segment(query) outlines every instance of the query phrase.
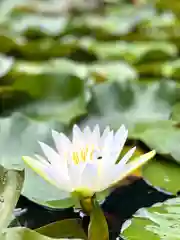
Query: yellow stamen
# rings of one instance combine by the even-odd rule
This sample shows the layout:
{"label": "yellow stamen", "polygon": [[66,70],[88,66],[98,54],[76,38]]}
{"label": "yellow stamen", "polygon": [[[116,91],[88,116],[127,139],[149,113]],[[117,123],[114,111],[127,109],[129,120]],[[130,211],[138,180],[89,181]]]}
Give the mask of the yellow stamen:
{"label": "yellow stamen", "polygon": [[91,149],[86,146],[86,147],[82,149],[81,148],[79,152],[73,152],[72,155],[72,160],[73,160],[75,164],[79,164],[82,160],[84,163],[87,159],[88,153],[90,154],[90,160],[94,159],[93,158],[93,146],[92,149],[89,153],[89,149]]}
{"label": "yellow stamen", "polygon": [[73,160],[75,164],[78,164],[80,161],[78,155],[78,153],[77,152],[73,152],[72,157]]}

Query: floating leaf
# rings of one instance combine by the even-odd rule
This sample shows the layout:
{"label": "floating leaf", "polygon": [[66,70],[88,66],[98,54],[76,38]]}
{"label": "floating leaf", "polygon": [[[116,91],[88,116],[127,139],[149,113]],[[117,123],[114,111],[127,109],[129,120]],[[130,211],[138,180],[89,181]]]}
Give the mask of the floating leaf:
{"label": "floating leaf", "polygon": [[137,77],[137,75],[134,69],[128,64],[124,62],[121,62],[117,61],[117,62],[99,63],[93,64],[88,68],[90,75],[92,75],[96,80],[98,83],[98,79],[106,80],[111,81],[122,81],[122,82],[126,80],[135,80]]}
{"label": "floating leaf", "polygon": [[87,238],[81,225],[81,221],[77,219],[66,219],[61,221],[60,221],[49,224],[40,228],[36,229],[36,232],[52,238],[74,238],[87,239]]}
{"label": "floating leaf", "polygon": [[[159,188],[167,192],[169,192],[173,194],[178,194],[176,193],[180,191],[179,179],[180,173],[180,168],[179,164],[175,163],[171,161],[158,156],[156,156],[153,160],[149,161],[147,165],[145,165],[142,169],[142,174],[145,179],[155,187]],[[159,174],[155,174],[156,171]]]}
{"label": "floating leaf", "polygon": [[[31,61],[32,62],[24,61],[16,61],[14,67],[13,67],[11,75],[15,80],[14,84],[16,85],[18,81],[15,76],[30,76],[37,77],[35,76],[40,75],[42,76],[52,74],[52,75],[67,76],[76,76],[80,78],[85,78],[87,75],[87,67],[83,64],[70,60],[62,58],[60,59],[54,59],[46,61],[39,62]],[[19,81],[22,82],[22,77]]]}
{"label": "floating leaf", "polygon": [[120,124],[124,124],[132,131],[137,124],[141,124],[153,122],[160,120],[166,120],[170,118],[172,106],[176,103],[177,97],[179,94],[176,88],[176,83],[172,81],[150,82],[152,83],[147,84],[143,82],[128,82],[119,83],[121,82],[105,83],[100,84],[93,89],[93,94],[91,103],[89,109],[89,118],[83,123],[86,124],[93,125],[99,123],[103,127],[109,124],[114,128],[119,128]]}
{"label": "floating leaf", "polygon": [[172,119],[178,122],[180,122],[180,103],[178,103],[173,106],[172,115]]}
{"label": "floating leaf", "polygon": [[128,240],[132,240],[136,239],[141,240],[145,239],[150,240],[150,239],[161,240],[169,240],[169,239],[173,240],[177,240],[179,239],[180,231],[180,200],[179,198],[175,198],[167,201],[164,203],[158,204],[146,209],[140,209],[135,215],[133,219],[129,221],[129,222],[125,228],[122,233],[123,237]]}
{"label": "floating leaf", "polygon": [[[57,239],[62,240],[66,240],[68,239],[60,238],[56,238],[58,237],[52,238],[48,237],[40,234],[35,231],[26,228],[20,227],[16,227],[14,228],[9,228],[0,236],[2,240],[33,240],[31,239],[40,240],[53,240]],[[81,240],[76,238],[74,238],[72,239],[75,240]]]}
{"label": "floating leaf", "polygon": [[[46,143],[52,144],[51,131],[52,129],[56,129],[58,131],[63,131],[63,127],[60,123],[51,121],[44,122],[38,121],[33,120],[22,115],[18,113],[16,113],[9,117],[0,120],[0,127],[1,131],[0,140],[0,163],[8,168],[15,169],[22,169],[24,166],[22,158],[23,155],[28,155],[32,156],[36,153],[40,152],[40,148],[38,144],[38,141],[48,142]],[[25,173],[25,180],[22,194],[34,201],[41,203],[53,207],[53,203],[50,202],[58,199],[58,207],[61,207],[60,200],[64,199],[68,197],[67,193],[59,191],[59,190],[45,181],[31,170],[32,169],[27,168]],[[72,206],[75,202],[67,202],[65,206],[64,201],[63,200],[62,207],[67,207]],[[57,208],[57,201],[54,207]],[[44,202],[49,201],[47,204]],[[36,185],[36,188],[32,187]]]}
{"label": "floating leaf", "polygon": [[[137,178],[133,178],[134,182],[138,177],[142,178],[153,186],[164,191],[174,194],[177,194],[180,190],[179,182],[180,168],[179,164],[176,163],[171,160],[166,159],[158,155],[157,154],[154,158],[149,161],[139,169],[131,174],[133,176]],[[138,146],[135,152],[135,153],[132,157],[132,161],[134,160],[133,159],[138,157],[145,153],[145,151],[139,147]],[[126,179],[124,181],[120,182],[119,186],[129,184],[133,181],[132,180]],[[130,147],[125,147],[122,152],[120,156],[121,157],[125,154]],[[153,173],[158,172],[158,175]]]}
{"label": "floating leaf", "polygon": [[[45,65],[41,64],[40,65],[23,63],[15,65],[12,75],[13,82],[11,85],[11,91],[17,92],[26,95],[28,100],[28,105],[22,107],[19,111],[24,113],[29,116],[38,119],[56,119],[61,122],[65,123],[69,123],[73,119],[77,117],[86,113],[86,107],[88,100],[88,91],[85,85],[85,81],[80,78],[75,76],[77,70],[71,68],[72,66],[71,61],[67,70],[62,65],[58,71],[59,64],[54,61],[51,65],[51,61],[48,68],[46,64]],[[3,106],[6,110],[6,105],[10,103],[11,94],[8,99],[3,99]],[[13,106],[13,100],[12,103]]]}
{"label": "floating leaf", "polygon": [[67,21],[68,19],[62,16],[61,16],[57,18],[57,16],[48,16],[33,14],[21,14],[21,16],[18,15],[18,17],[13,17],[13,21],[11,22],[11,26],[14,31],[23,34],[23,32],[27,32],[27,30],[30,30],[39,31],[47,35],[52,36],[56,36],[61,34],[64,30],[67,24]]}
{"label": "floating leaf", "polygon": [[166,77],[177,78],[179,79],[180,77],[180,61],[178,58],[177,60],[169,62],[166,63],[162,65],[162,75]]}
{"label": "floating leaf", "polygon": [[[87,49],[95,54],[99,59],[104,60],[108,60],[121,59],[125,60],[130,63],[136,63],[146,61],[166,59],[177,56],[178,52],[178,51],[177,47],[173,44],[165,42],[137,42],[129,43],[124,41],[102,42],[97,42],[92,40],[90,41],[89,39],[89,43],[85,45],[87,45]],[[83,38],[82,40],[81,39],[83,45]]]}
{"label": "floating leaf", "polygon": [[145,143],[148,147],[154,149],[160,154],[169,155],[179,163],[180,163],[180,152],[179,148],[180,140],[180,130],[178,127],[174,126],[172,122],[170,121],[158,121],[154,123],[149,123],[136,126],[131,135],[133,138],[138,139]]}
{"label": "floating leaf", "polygon": [[23,184],[24,178],[24,173],[19,171],[13,170],[8,170],[0,166],[0,217],[0,232],[2,232],[9,224],[12,219],[13,213],[13,211],[16,205],[20,195]]}

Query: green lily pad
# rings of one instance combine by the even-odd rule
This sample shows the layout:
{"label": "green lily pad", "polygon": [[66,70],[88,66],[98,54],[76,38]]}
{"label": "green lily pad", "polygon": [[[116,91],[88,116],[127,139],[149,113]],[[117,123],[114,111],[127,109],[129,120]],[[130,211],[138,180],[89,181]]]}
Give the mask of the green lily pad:
{"label": "green lily pad", "polygon": [[138,139],[145,143],[150,149],[154,149],[158,152],[156,153],[169,155],[178,162],[180,161],[180,153],[179,149],[180,135],[179,127],[174,126],[174,123],[170,120],[174,105],[179,103],[179,91],[174,81],[154,81],[150,83],[144,82],[122,82],[104,83],[100,84],[95,87],[92,92],[92,100],[90,105],[89,103],[89,116],[82,122],[82,126],[88,125],[92,126],[98,123],[103,128],[107,125],[111,125],[111,127],[115,129],[119,128],[122,123],[129,129],[129,139]]}
{"label": "green lily pad", "polygon": [[[163,156],[157,155],[154,158],[149,160],[146,164],[141,167],[140,171],[139,171],[132,173],[134,176],[141,177],[153,186],[158,188],[159,189],[170,193],[176,195],[180,190],[179,180],[180,170],[180,165],[177,163],[162,157]],[[133,156],[132,155],[132,160],[146,153],[143,149],[139,147],[137,143],[130,147],[125,146],[123,149],[122,153],[120,154],[120,158],[131,148],[135,145],[137,147],[135,152]]]}
{"label": "green lily pad", "polygon": [[122,82],[104,83],[100,84],[95,87],[92,92],[92,101],[90,102],[89,113],[89,117],[83,124],[93,125],[98,122],[103,128],[109,124],[114,128],[118,128],[121,124],[125,124],[130,130],[134,129],[137,124],[141,124],[159,121],[160,120],[166,120],[170,118],[172,106],[176,103],[178,94],[179,94],[176,88],[176,83],[172,81],[164,81],[147,83],[143,82]]}
{"label": "green lily pad", "polygon": [[[38,240],[56,240],[54,239],[62,240],[66,240],[68,239],[53,237],[55,238],[48,237],[40,234],[35,231],[26,228],[20,227],[16,227],[14,228],[7,228],[5,232],[0,235],[2,236],[0,236],[2,240],[12,240],[10,239],[19,240],[33,240],[31,239]],[[78,238],[71,238],[75,240],[81,240]]]}
{"label": "green lily pad", "polygon": [[[68,123],[75,118],[86,113],[86,106],[90,96],[85,82],[83,79],[87,74],[87,69],[83,66],[76,66],[74,62],[62,60],[60,61],[53,60],[45,63],[37,64],[39,63],[19,62],[15,63],[11,72],[9,72],[7,77],[7,81],[4,81],[5,87],[1,89],[2,107],[2,111],[7,111],[16,107],[24,106],[17,110],[31,117],[38,119],[56,119],[61,122]],[[11,78],[11,83],[8,79]]]}
{"label": "green lily pad", "polygon": [[124,62],[120,61],[117,61],[113,62],[102,62],[94,64],[91,64],[88,69],[89,70],[89,74],[95,78],[98,83],[98,79],[101,78],[102,80],[115,81],[120,81],[122,82],[126,80],[134,80],[138,77],[137,76],[135,69],[128,64]]}
{"label": "green lily pad", "polygon": [[34,32],[39,31],[45,34],[45,35],[54,36],[60,35],[65,29],[67,24],[68,19],[66,17],[62,16],[61,16],[57,18],[57,16],[53,17],[54,16],[49,16],[33,14],[21,14],[21,17],[19,14],[17,18],[15,17],[13,17],[13,21],[11,23],[11,27],[13,30],[14,31],[22,34],[30,30],[32,31],[33,28]]}
{"label": "green lily pad", "polygon": [[58,237],[65,238],[76,238],[87,239],[87,237],[81,225],[82,225],[81,221],[78,219],[66,219],[64,220],[58,221],[36,229],[36,232],[52,238],[60,238]]}
{"label": "green lily pad", "polygon": [[50,141],[51,137],[51,129],[56,129],[63,132],[63,127],[60,123],[51,121],[47,122],[36,121],[26,117],[19,113],[14,113],[12,116],[0,119],[0,127],[1,131],[0,140],[0,164],[7,168],[14,169],[23,169],[23,163],[21,157],[25,155],[33,154],[38,151],[39,147],[37,141]]}
{"label": "green lily pad", "polygon": [[148,19],[155,15],[153,9],[148,6],[143,6],[139,8],[135,8],[131,5],[120,1],[116,3],[118,4],[107,5],[107,9],[106,7],[103,15],[93,13],[85,14],[81,16],[76,17],[70,25],[69,31],[74,34],[87,32],[91,34],[97,38],[103,39],[103,40],[107,38],[123,36],[127,34],[132,31],[133,27],[137,26],[143,19]]}
{"label": "green lily pad", "polygon": [[2,0],[0,3],[0,21],[1,23],[8,19],[9,18],[12,11],[14,7],[18,6],[18,5],[23,3],[24,0],[17,0],[13,1],[9,0]]}
{"label": "green lily pad", "polygon": [[173,44],[165,42],[136,42],[130,43],[123,41],[105,42],[107,43],[101,42],[91,41],[91,44],[89,40],[89,43],[86,49],[88,49],[96,55],[99,59],[104,60],[108,60],[121,59],[125,60],[130,63],[136,63],[146,61],[166,59],[177,56],[178,51],[177,47]]}
{"label": "green lily pad", "polygon": [[[60,132],[64,130],[63,125],[57,122],[49,121],[46,122],[36,121],[26,117],[18,113],[14,113],[11,117],[5,118],[0,120],[1,135],[0,140],[0,163],[8,168],[15,169],[24,169],[24,164],[21,156],[25,155],[34,156],[35,153],[42,153],[39,146],[38,141],[42,141],[52,145],[51,130],[55,129]],[[66,203],[64,200],[65,199],[70,197],[68,193],[62,192],[58,189],[48,183],[30,169],[26,167],[25,176],[25,180],[22,192],[26,197],[40,204],[56,208],[60,208],[68,207],[74,205],[74,201],[70,199]],[[36,188],[32,187],[36,185]],[[60,200],[62,200],[62,204]]]}
{"label": "green lily pad", "polygon": [[139,124],[135,127],[131,133],[131,137],[135,139],[138,139],[145,143],[149,148],[154,149],[160,154],[166,155],[170,155],[176,162],[180,163],[180,152],[179,148],[180,140],[180,130],[178,127],[174,126],[172,122],[170,121],[158,121],[155,123]]}
{"label": "green lily pad", "polygon": [[[87,101],[85,88],[83,80],[77,77],[72,77],[65,75],[60,76],[58,75],[53,76],[49,75],[32,77],[32,75],[27,77],[23,76],[15,78],[11,88],[19,92],[26,93],[31,99],[28,104],[18,109],[18,113],[14,113],[10,116],[0,119],[0,130],[1,128],[0,145],[1,152],[0,155],[0,163],[4,166],[13,169],[20,169],[24,168],[22,157],[24,155],[32,156],[41,150],[37,141],[42,141],[52,145],[51,130],[55,129],[58,131],[66,131],[63,124],[67,125],[75,118],[85,113]],[[30,169],[26,169],[26,174],[25,181],[22,193],[31,200],[49,207],[60,208],[68,207],[75,204],[73,199],[71,199],[68,193],[62,192],[49,184],[42,179],[37,174],[33,173]],[[34,189],[33,185],[38,187]],[[3,102],[6,106],[6,101]],[[66,198],[69,201],[65,201]]]}
{"label": "green lily pad", "polygon": [[104,17],[99,15],[93,14],[89,14],[89,15],[77,17],[73,22],[70,27],[69,31],[74,33],[75,29],[77,32],[83,31],[87,29],[90,33],[92,31],[96,32],[97,35],[95,36],[100,37],[105,37],[109,35],[122,35],[129,32],[131,28],[134,24],[133,20],[129,18],[130,19],[123,19],[124,21],[119,22],[119,17],[117,16],[108,16]]}
{"label": "green lily pad", "polygon": [[162,77],[175,79],[179,79],[180,77],[180,61],[179,59],[175,59],[177,60],[167,61],[164,63],[159,61],[155,63],[143,63],[137,66],[138,73],[142,76],[145,76]]}
{"label": "green lily pad", "polygon": [[58,39],[54,39],[47,37],[48,38],[33,40],[26,42],[23,38],[21,42],[20,40],[18,43],[17,49],[20,54],[21,55],[27,59],[34,60],[41,60],[58,57],[64,57],[68,56],[72,53],[77,50],[77,43],[76,39],[70,38],[72,39],[66,39],[62,40]]}
{"label": "green lily pad", "polygon": [[0,166],[0,216],[1,214],[0,223],[0,233],[8,226],[12,219],[13,213],[13,211],[16,205],[20,195],[23,184],[24,178],[24,173],[19,171],[13,170],[8,170]]}
{"label": "green lily pad", "polygon": [[59,59],[53,59],[46,61],[39,62],[31,61],[32,62],[26,61],[16,61],[13,67],[12,72],[10,76],[14,77],[16,80],[15,76],[31,76],[35,77],[37,75],[42,75],[55,74],[65,76],[65,75],[70,76],[68,75],[76,76],[83,79],[87,76],[87,67],[83,64],[67,59],[63,58]]}
{"label": "green lily pad", "polygon": [[179,80],[180,76],[180,61],[178,58],[177,60],[169,62],[166,62],[166,63],[162,65],[162,75],[166,77],[174,78],[178,78]]}
{"label": "green lily pad", "polygon": [[180,168],[179,164],[176,163],[158,156],[152,160],[147,163],[142,169],[142,175],[146,181],[147,180],[153,186],[161,189],[167,192],[169,192],[173,194],[178,194],[176,193],[180,191],[179,179],[180,173]]}
{"label": "green lily pad", "polygon": [[[65,62],[62,61],[63,64],[58,71],[58,66],[60,66],[61,62],[57,63],[54,61],[53,63],[49,62],[49,66],[46,64],[37,64],[19,63],[15,65],[10,75],[14,82],[11,85],[11,90],[15,92],[26,94],[29,104],[18,110],[31,117],[38,119],[56,119],[64,123],[69,123],[73,119],[77,117],[86,113],[86,107],[88,100],[88,91],[83,80],[76,75],[76,70],[71,69],[71,62],[66,71]],[[3,99],[4,109],[6,106],[6,99]],[[10,96],[7,101],[10,102]],[[81,74],[79,71],[79,75]]]}
{"label": "green lily pad", "polygon": [[172,119],[175,121],[180,122],[180,103],[178,103],[174,105],[172,112]]}
{"label": "green lily pad", "polygon": [[126,223],[123,228],[122,235],[125,239],[130,240],[138,239],[139,240],[144,239],[151,240],[149,239],[160,240],[179,240],[180,230],[180,198],[176,198],[166,201],[166,202],[155,205],[149,208],[140,209],[135,215],[132,219],[127,222]]}

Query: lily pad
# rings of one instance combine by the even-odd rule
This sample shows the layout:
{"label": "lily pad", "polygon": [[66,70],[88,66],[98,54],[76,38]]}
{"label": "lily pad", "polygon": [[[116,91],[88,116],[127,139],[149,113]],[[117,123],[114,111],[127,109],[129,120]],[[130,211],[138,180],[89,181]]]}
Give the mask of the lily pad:
{"label": "lily pad", "polygon": [[86,240],[87,238],[87,237],[81,225],[82,225],[82,221],[81,223],[80,219],[66,219],[64,220],[58,221],[36,229],[36,232],[52,238],[60,238],[58,237],[65,238],[80,238]]}
{"label": "lily pad", "polygon": [[[57,75],[53,76],[49,75],[33,77],[29,75],[26,79],[22,74],[20,78],[15,78],[11,88],[17,91],[25,93],[31,97],[31,101],[26,105],[20,108],[10,116],[0,119],[0,127],[1,131],[0,142],[0,147],[1,151],[0,156],[0,163],[4,166],[13,169],[24,169],[22,158],[23,155],[33,155],[41,150],[37,141],[42,141],[52,145],[51,130],[55,129],[58,131],[65,131],[65,125],[69,124],[73,119],[85,113],[86,101],[87,103],[84,81],[77,77],[69,77],[66,75],[59,76]],[[27,197],[32,200],[49,207],[62,208],[74,205],[74,201],[71,201],[68,194],[60,191],[43,180],[29,169],[26,169],[26,174],[24,186],[22,193]],[[67,203],[63,200],[67,198]],[[34,189],[33,185],[38,187]]]}
{"label": "lily pad", "polygon": [[68,56],[72,53],[77,50],[77,40],[72,38],[70,39],[67,38],[63,40],[61,39],[52,39],[48,37],[47,38],[32,40],[27,42],[26,39],[21,39],[21,41],[19,41],[17,46],[17,50],[19,53],[21,55],[27,59],[34,60],[41,60],[53,58],[58,57],[64,57]]}
{"label": "lily pad", "polygon": [[12,219],[13,213],[13,211],[16,205],[20,195],[23,184],[24,178],[24,173],[19,171],[13,170],[8,170],[0,166],[0,216],[1,214],[0,223],[0,233],[8,226]]}
{"label": "lily pad", "polygon": [[175,194],[180,191],[179,179],[180,173],[180,168],[179,164],[175,163],[171,161],[158,156],[153,159],[154,160],[149,161],[147,165],[145,165],[142,169],[142,175],[152,186],[157,187],[157,188],[170,193]]}
{"label": "lily pad", "polygon": [[88,69],[91,76],[94,77],[98,83],[100,78],[101,79],[100,81],[106,81],[104,80],[111,81],[119,81],[123,82],[127,80],[134,80],[138,77],[137,76],[135,69],[128,64],[124,62],[120,61],[116,61],[114,62],[104,62],[93,64],[90,65]]}
{"label": "lily pad", "polygon": [[[26,94],[28,99],[32,99],[30,100],[28,105],[24,106],[19,111],[24,113],[29,116],[37,119],[56,119],[64,123],[69,123],[73,119],[77,117],[86,113],[86,107],[88,100],[88,91],[85,85],[85,81],[80,78],[75,76],[75,70],[70,69],[71,64],[66,70],[61,67],[62,73],[57,72],[57,64],[54,62],[53,66],[51,65],[43,72],[47,65],[23,64],[19,64],[15,66],[15,70],[13,70],[12,76],[13,82],[11,85],[11,89],[15,92]],[[5,108],[6,104],[6,100],[4,99],[3,103]],[[74,75],[70,73],[71,70],[72,73],[74,70]],[[50,66],[53,68],[50,70]],[[69,69],[69,73],[67,73],[68,69]],[[10,101],[10,98],[7,99]]]}
{"label": "lily pad", "polygon": [[[130,174],[137,177],[141,177],[150,184],[155,187],[161,191],[163,191],[176,195],[180,190],[179,182],[180,168],[179,164],[170,160],[167,159],[157,154],[154,158],[150,160],[143,166],[137,171]],[[140,156],[146,152],[136,144],[136,149],[135,153],[132,157],[132,161],[135,158]],[[126,153],[128,149],[130,149],[131,148],[125,146],[120,156],[121,157]],[[123,186],[123,181],[122,184]]]}
{"label": "lily pad", "polygon": [[[24,169],[24,164],[22,160],[22,156],[25,155],[33,156],[36,152],[41,154],[38,141],[42,141],[52,145],[51,130],[55,129],[60,132],[64,130],[64,127],[60,123],[51,121],[47,122],[36,121],[26,117],[18,113],[14,113],[11,117],[5,118],[0,120],[1,135],[0,140],[0,163],[8,168],[15,169]],[[25,176],[25,180],[22,192],[23,196],[24,195],[28,198],[39,203],[40,204],[55,208],[72,206],[74,202],[70,200],[65,203],[64,199],[69,197],[69,194],[62,192],[58,189],[48,183],[30,169],[26,167]],[[36,185],[36,188],[32,187]],[[63,200],[61,204],[61,200]]]}
{"label": "lily pad", "polygon": [[26,61],[16,61],[12,70],[11,76],[15,78],[17,76],[25,76],[23,75],[32,76],[50,74],[55,74],[65,76],[65,75],[69,76],[69,75],[78,77],[84,79],[87,75],[87,67],[83,64],[67,59],[63,58],[59,59],[53,59],[46,61],[39,62],[31,61],[32,62]]}
{"label": "lily pad", "polygon": [[176,88],[176,83],[172,81],[163,81],[147,83],[143,82],[132,82],[129,81],[121,83],[122,82],[104,83],[100,84],[93,89],[92,94],[92,100],[89,107],[89,116],[84,122],[84,124],[93,125],[98,122],[103,128],[109,124],[114,128],[118,128],[121,124],[125,124],[130,130],[134,129],[137,124],[141,124],[153,122],[161,120],[165,120],[169,119],[173,105],[176,103],[178,94],[179,94]]}
{"label": "lily pad", "polygon": [[21,14],[21,16],[18,15],[18,17],[13,17],[13,21],[11,23],[11,27],[13,30],[14,31],[22,34],[28,31],[29,30],[39,31],[45,34],[45,35],[54,36],[60,35],[65,29],[67,24],[68,19],[65,17],[61,16],[57,18],[57,16],[47,16],[38,14]]}
{"label": "lily pad", "polygon": [[[51,238],[40,234],[35,231],[26,228],[20,227],[17,227],[13,228],[8,228],[5,232],[0,235],[2,236],[0,236],[2,240],[12,240],[10,239],[19,240],[32,240],[30,239],[39,240],[53,240],[57,239],[62,240],[66,240],[68,239],[60,238]],[[76,238],[75,238],[71,238],[75,240],[81,240]]]}
{"label": "lily pad", "polygon": [[104,42],[100,42],[92,41],[93,42],[88,44],[88,49],[96,55],[99,59],[104,60],[108,60],[121,59],[125,60],[130,63],[136,63],[145,61],[149,61],[161,59],[166,59],[177,56],[178,52],[178,51],[177,47],[173,44],[165,42],[136,42],[130,43],[123,41]]}
{"label": "lily pad", "polygon": [[156,123],[138,124],[134,129],[131,134],[132,139],[133,138],[138,139],[145,143],[148,147],[154,149],[160,154],[166,155],[170,155],[176,162],[180,163],[180,152],[179,148],[180,140],[180,130],[178,127],[174,126],[172,122],[170,121],[157,121]]}
{"label": "lily pad", "polygon": [[47,122],[36,121],[26,117],[19,113],[15,113],[11,116],[6,118],[1,118],[0,121],[1,136],[0,139],[0,163],[5,167],[12,169],[23,169],[23,163],[21,159],[22,155],[34,154],[39,148],[37,141],[46,141],[50,139],[51,133],[51,128],[61,131],[63,130],[63,126],[59,123],[51,121]]}
{"label": "lily pad", "polygon": [[178,122],[180,122],[180,103],[176,103],[178,104],[174,105],[172,113],[172,119]]}
{"label": "lily pad", "polygon": [[177,60],[169,62],[166,62],[166,63],[162,65],[162,72],[163,76],[168,77],[174,78],[178,78],[179,80],[180,76],[180,61],[178,58]]}
{"label": "lily pad", "polygon": [[180,198],[176,198],[166,201],[166,202],[155,205],[150,208],[148,208],[140,209],[134,216],[132,220],[128,220],[128,222],[126,222],[126,227],[124,224],[122,235],[125,239],[130,240],[138,239],[139,240],[144,239],[151,240],[149,239],[160,240],[170,240],[168,239],[175,240],[179,240],[180,230]]}

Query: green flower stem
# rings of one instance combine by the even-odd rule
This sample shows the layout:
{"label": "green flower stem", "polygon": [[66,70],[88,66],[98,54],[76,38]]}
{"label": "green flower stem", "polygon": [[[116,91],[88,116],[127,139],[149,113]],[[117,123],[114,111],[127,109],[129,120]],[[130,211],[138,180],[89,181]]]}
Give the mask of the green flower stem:
{"label": "green flower stem", "polygon": [[89,216],[91,214],[93,207],[93,197],[88,197],[80,199],[80,204],[82,209],[85,214]]}

